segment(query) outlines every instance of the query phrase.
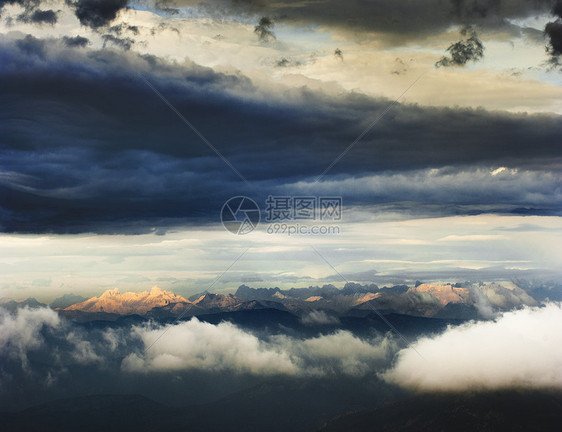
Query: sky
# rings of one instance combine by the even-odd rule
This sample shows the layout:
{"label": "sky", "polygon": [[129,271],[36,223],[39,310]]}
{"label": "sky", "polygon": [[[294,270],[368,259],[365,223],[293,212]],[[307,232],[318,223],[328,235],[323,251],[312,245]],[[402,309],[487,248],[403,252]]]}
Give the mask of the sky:
{"label": "sky", "polygon": [[[562,5],[554,1],[495,0],[349,1],[344,8],[335,0],[309,2],[164,0],[129,2],[125,0],[0,0],[0,298],[36,297],[45,302],[67,292],[91,296],[113,287],[138,292],[156,285],[185,295],[203,291],[234,292],[238,285],[296,287],[353,281],[392,284],[426,281],[515,281],[519,279],[560,281],[562,97],[561,53]],[[337,221],[289,221],[292,226],[322,225],[337,229],[327,234],[270,233],[265,220],[245,236],[230,233],[221,224],[222,205],[234,196],[250,196],[264,211],[268,196],[342,197],[342,218]]]}

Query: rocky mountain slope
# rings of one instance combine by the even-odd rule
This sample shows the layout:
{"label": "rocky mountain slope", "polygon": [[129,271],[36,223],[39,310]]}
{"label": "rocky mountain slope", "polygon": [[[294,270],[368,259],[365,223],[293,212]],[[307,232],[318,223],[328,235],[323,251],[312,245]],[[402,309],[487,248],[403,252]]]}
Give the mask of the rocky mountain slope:
{"label": "rocky mountain slope", "polygon": [[[61,312],[73,318],[88,316],[92,319],[130,315],[137,315],[155,318],[186,317],[207,314],[262,309],[276,309],[290,312],[301,317],[306,317],[312,310],[321,310],[336,317],[351,316],[360,317],[375,312],[450,319],[466,319],[491,318],[495,312],[509,310],[527,305],[532,306],[539,303],[525,291],[517,286],[506,286],[494,283],[477,286],[470,284],[429,284],[420,282],[413,286],[400,285],[380,288],[375,285],[346,284],[342,290],[332,285],[284,290],[277,288],[251,288],[245,285],[240,286],[235,294],[219,294],[204,292],[187,298],[155,286],[150,291],[121,293],[118,289],[109,290],[98,296],[60,308]],[[35,303],[31,301],[17,303],[4,301],[6,308],[11,309]]]}
{"label": "rocky mountain slope", "polygon": [[177,295],[172,292],[163,290],[155,285],[151,290],[138,293],[130,292],[121,293],[117,288],[106,291],[98,297],[91,298],[83,302],[72,305],[64,310],[67,311],[78,311],[90,313],[96,313],[101,312],[121,315],[136,314],[143,315],[155,308],[161,307],[173,304],[183,303],[187,304],[191,302],[183,297]]}

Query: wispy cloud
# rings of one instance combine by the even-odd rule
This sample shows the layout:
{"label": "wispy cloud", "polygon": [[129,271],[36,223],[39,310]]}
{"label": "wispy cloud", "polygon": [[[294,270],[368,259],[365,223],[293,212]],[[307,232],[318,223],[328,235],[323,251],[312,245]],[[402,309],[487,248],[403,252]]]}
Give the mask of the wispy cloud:
{"label": "wispy cloud", "polygon": [[57,328],[61,325],[61,321],[57,313],[50,309],[44,308],[33,309],[25,308],[20,310],[14,315],[10,314],[6,309],[0,307],[0,356],[18,359],[24,371],[30,368],[28,360],[27,351],[41,348],[46,341],[41,333],[44,327],[51,328]]}

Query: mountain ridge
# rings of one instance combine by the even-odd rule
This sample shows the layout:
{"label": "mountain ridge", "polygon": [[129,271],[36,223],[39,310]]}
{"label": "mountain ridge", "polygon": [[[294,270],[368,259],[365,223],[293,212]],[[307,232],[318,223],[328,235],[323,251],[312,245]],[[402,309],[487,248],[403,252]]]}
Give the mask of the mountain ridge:
{"label": "mountain ridge", "polygon": [[[251,288],[242,284],[234,294],[212,293],[205,291],[188,298],[154,286],[148,291],[122,293],[116,288],[108,290],[97,296],[78,302],[77,296],[63,296],[57,301],[74,303],[63,308],[55,308],[62,314],[76,320],[113,319],[118,316],[136,315],[158,319],[197,316],[204,314],[268,308],[288,311],[304,319],[314,310],[321,310],[336,316],[362,316],[370,311],[452,319],[490,319],[497,312],[507,311],[524,306],[535,306],[539,303],[524,290],[516,286],[512,287],[491,283],[487,285],[433,284],[418,282],[415,286],[399,285],[380,288],[374,284],[365,286],[348,282],[341,290],[332,285],[316,286],[299,289],[293,288],[285,290],[278,288]],[[12,312],[22,307],[46,307],[32,298],[22,302],[4,300],[2,306]]]}
{"label": "mountain ridge", "polygon": [[64,309],[64,311],[77,311],[93,313],[99,312],[120,314],[118,315],[137,314],[144,315],[152,309],[158,307],[180,303],[190,304],[190,301],[170,291],[165,291],[154,285],[150,291],[144,291],[139,293],[129,292],[121,293],[118,288],[107,290],[98,297],[94,297],[80,303],[74,304]]}

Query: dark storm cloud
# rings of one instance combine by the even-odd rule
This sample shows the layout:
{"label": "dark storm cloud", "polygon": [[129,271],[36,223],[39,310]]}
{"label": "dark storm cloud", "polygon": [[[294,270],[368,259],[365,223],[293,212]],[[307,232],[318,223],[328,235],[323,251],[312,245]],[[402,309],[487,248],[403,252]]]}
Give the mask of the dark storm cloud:
{"label": "dark storm cloud", "polygon": [[460,33],[464,36],[468,36],[468,38],[459,41],[449,46],[447,49],[449,56],[444,56],[436,63],[436,67],[462,66],[471,61],[473,62],[478,61],[484,56],[484,47],[475,30],[469,27],[465,27]]}
{"label": "dark storm cloud", "polygon": [[227,0],[200,1],[196,0],[160,0],[159,5],[165,4],[171,7],[194,6],[212,15],[267,16],[278,22],[291,23],[306,25],[310,24],[325,25],[342,29],[354,34],[369,31],[388,34],[390,40],[398,41],[404,39],[420,38],[443,31],[452,25],[477,24],[494,27],[507,25],[505,19],[525,17],[548,11],[552,6],[553,0],[420,0],[416,1],[404,0],[372,0],[367,2],[360,0],[350,0],[343,3],[339,0],[322,0],[305,2],[298,0],[290,0],[282,2],[270,0],[249,0],[245,1]]}
{"label": "dark storm cloud", "polygon": [[334,52],[334,56],[342,61],[343,61],[343,53],[341,49],[340,48],[336,48]]}
{"label": "dark storm cloud", "polygon": [[[80,20],[81,24],[96,29],[108,25],[111,21],[115,19],[119,11],[127,6],[129,0],[65,0],[67,5],[74,9],[76,17]],[[57,16],[55,11],[49,10],[41,10],[37,9],[43,0],[0,0],[0,10],[6,5],[18,5],[24,8],[25,12],[18,17],[20,21],[40,24],[45,23],[53,24],[57,22]]]}
{"label": "dark storm cloud", "polygon": [[[270,193],[303,191],[344,194],[348,203],[359,206],[404,201],[415,201],[436,204],[519,208],[531,214],[557,211],[557,169],[561,161],[558,146],[562,123],[557,116],[521,115],[469,109],[430,108],[411,105],[396,105],[359,144],[336,165],[322,183],[311,185],[314,179],[384,110],[390,101],[353,93],[336,98],[305,88],[287,89],[280,93],[264,94],[242,74],[223,74],[195,64],[173,65],[156,57],[109,50],[70,49],[71,41],[46,41],[29,36],[16,40],[1,38],[0,85],[0,222],[3,232],[148,232],[158,227],[191,222],[217,222],[220,206],[233,195],[247,194],[261,201]],[[251,182],[245,187],[236,176],[136,75],[140,71]],[[488,170],[500,166],[519,168],[519,172],[507,170],[492,178]]]}
{"label": "dark storm cloud", "polygon": [[56,12],[52,10],[36,10],[30,13],[25,13],[19,16],[18,20],[26,23],[45,24],[49,24],[53,25],[57,23],[58,18]]}
{"label": "dark storm cloud", "polygon": [[[404,39],[420,38],[443,31],[452,25],[479,25],[485,28],[510,27],[506,19],[526,17],[550,11],[556,3],[552,0],[423,0],[414,2],[407,0],[398,0],[391,2],[384,0],[375,0],[367,2],[359,0],[349,0],[343,8],[339,0],[322,0],[311,2],[302,2],[298,0],[291,0],[281,3],[270,0],[250,0],[242,2],[231,0],[158,0],[153,3],[155,9],[170,15],[177,13],[177,7],[186,6],[195,7],[207,14],[218,17],[235,16],[251,19],[256,16],[262,16],[261,20],[267,20],[266,24],[276,21],[301,25],[315,24],[336,27],[356,35],[372,31],[386,35],[389,42],[397,42]],[[75,13],[82,24],[94,28],[102,27],[110,24],[116,17],[119,11],[128,6],[129,0],[67,0],[68,4],[75,9]],[[30,11],[34,9],[40,4],[40,0],[0,0],[0,7],[6,4],[20,4]],[[273,37],[270,26],[258,24],[257,31],[260,36],[269,40]]]}
{"label": "dark storm cloud", "polygon": [[176,8],[174,8],[167,6],[170,2],[166,0],[156,0],[155,5],[157,11],[160,11],[169,15],[178,15],[180,11]]}
{"label": "dark storm cloud", "polygon": [[75,7],[75,13],[82,25],[88,26],[94,28],[105,26],[115,19],[119,11],[127,6],[129,0],[79,0],[74,3],[70,2],[71,5]]}
{"label": "dark storm cloud", "polygon": [[107,31],[115,34],[116,35],[121,35],[124,31],[128,31],[134,35],[139,35],[140,31],[138,26],[130,25],[127,23],[120,23],[122,24],[112,26],[108,28],[107,27]]}
{"label": "dark storm cloud", "polygon": [[558,0],[557,1],[552,10],[552,13],[557,16],[560,17],[562,17],[562,1]]}
{"label": "dark storm cloud", "polygon": [[89,40],[86,38],[78,35],[74,37],[72,37],[64,36],[62,40],[63,40],[64,44],[69,47],[85,47],[89,44]]}
{"label": "dark storm cloud", "polygon": [[180,33],[179,29],[176,28],[169,24],[162,22],[158,24],[158,26],[151,29],[151,35],[155,35],[156,33],[160,33],[165,31],[168,30],[176,33],[179,38]]}
{"label": "dark storm cloud", "polygon": [[261,41],[268,42],[277,39],[272,31],[274,23],[270,18],[266,17],[262,17],[259,21],[258,25],[255,26],[254,31],[258,36]]}
{"label": "dark storm cloud", "polygon": [[134,45],[135,41],[131,38],[120,38],[110,34],[102,35],[103,44],[103,48],[107,47],[108,45],[112,45],[123,49],[124,50],[129,50]]}
{"label": "dark storm cloud", "polygon": [[562,21],[558,20],[558,21],[548,23],[545,28],[545,32],[550,39],[551,49],[552,54],[557,55],[562,54]]}
{"label": "dark storm cloud", "polygon": [[18,49],[23,53],[29,56],[35,56],[40,58],[44,58],[45,54],[45,50],[46,44],[44,40],[36,38],[30,35],[26,35],[25,37],[16,41],[15,43]]}
{"label": "dark storm cloud", "polygon": [[497,14],[501,12],[502,0],[451,0],[455,14],[461,18],[466,18],[479,17],[484,18],[491,14]]}
{"label": "dark storm cloud", "polygon": [[[3,8],[8,5],[17,5],[24,8],[24,12],[17,17],[19,21],[28,23],[35,22],[31,20],[31,15],[34,15],[34,12],[41,2],[41,0],[0,0],[0,16],[2,16]],[[36,21],[41,24],[41,18],[52,19],[52,17],[49,17],[49,13],[54,11],[37,11],[40,13],[35,16],[40,21]],[[8,25],[12,23],[14,18],[9,16],[6,20]],[[56,14],[55,16],[55,23],[56,21]]]}
{"label": "dark storm cloud", "polygon": [[291,65],[291,61],[288,59],[284,57],[282,58],[276,62],[276,66],[279,67],[287,67]]}
{"label": "dark storm cloud", "polygon": [[551,13],[557,18],[554,22],[549,22],[545,27],[545,34],[548,38],[548,43],[546,49],[551,58],[550,61],[553,66],[560,66],[560,58],[562,54],[562,1],[559,0],[555,5]]}
{"label": "dark storm cloud", "polygon": [[276,67],[280,67],[282,68],[287,67],[291,67],[300,66],[303,64],[299,61],[296,61],[296,60],[284,57],[282,57],[282,58],[276,61],[275,64]]}
{"label": "dark storm cloud", "polygon": [[18,5],[24,8],[25,8],[26,11],[30,11],[38,6],[41,2],[41,0],[0,0],[0,11],[4,6],[9,5]]}

